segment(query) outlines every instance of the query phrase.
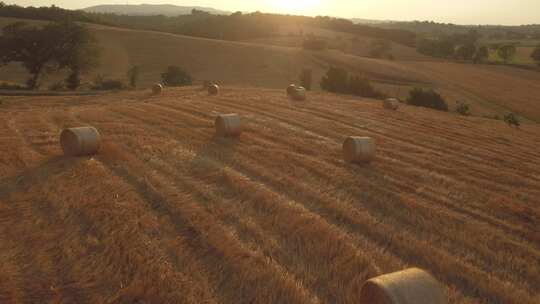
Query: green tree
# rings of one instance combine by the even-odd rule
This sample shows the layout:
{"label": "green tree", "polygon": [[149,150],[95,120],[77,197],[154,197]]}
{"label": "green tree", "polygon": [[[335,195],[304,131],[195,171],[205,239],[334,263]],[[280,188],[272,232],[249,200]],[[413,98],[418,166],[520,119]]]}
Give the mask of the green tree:
{"label": "green tree", "polygon": [[531,55],[531,58],[536,61],[539,66],[540,64],[540,43],[533,51]]}
{"label": "green tree", "polygon": [[415,88],[410,91],[407,101],[409,105],[417,106],[430,108],[442,111],[448,111],[448,106],[446,102],[440,94],[431,89],[427,90],[420,88]]}
{"label": "green tree", "polygon": [[459,46],[455,52],[455,56],[460,59],[465,60],[472,60],[476,52],[476,47],[474,44],[470,43]]}
{"label": "green tree", "polygon": [[513,45],[507,44],[509,45],[504,45],[499,47],[497,51],[498,56],[505,62],[503,63],[507,63],[511,60],[512,60],[516,53],[516,47]]}
{"label": "green tree", "polygon": [[85,27],[72,22],[50,23],[41,28],[27,25],[26,23],[19,22],[4,27],[1,39],[0,60],[4,64],[10,62],[20,62],[31,75],[27,82],[28,88],[33,89],[38,89],[42,75],[68,67],[71,71],[70,79],[80,78],[79,74],[93,67],[97,62],[99,53],[93,37]]}
{"label": "green tree", "polygon": [[132,66],[128,71],[127,74],[129,81],[130,86],[134,88],[136,87],[140,76],[140,66],[134,65],[136,66]]}
{"label": "green tree", "polygon": [[347,71],[341,68],[331,67],[321,81],[321,88],[324,90],[335,93],[344,93],[348,91],[348,83],[349,77]]}
{"label": "green tree", "polygon": [[191,75],[178,66],[169,66],[166,72],[161,75],[162,77],[163,84],[167,86],[180,86],[191,85],[193,80],[192,79]]}
{"label": "green tree", "polygon": [[474,62],[476,63],[480,63],[485,60],[487,60],[489,57],[489,50],[487,46],[482,46],[478,48],[474,56]]}

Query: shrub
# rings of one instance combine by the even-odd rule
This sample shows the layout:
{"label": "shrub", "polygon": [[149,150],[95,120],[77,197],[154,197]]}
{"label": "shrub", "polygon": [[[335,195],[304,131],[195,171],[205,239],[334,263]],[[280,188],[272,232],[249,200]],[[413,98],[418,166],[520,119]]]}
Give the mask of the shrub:
{"label": "shrub", "polygon": [[92,90],[120,90],[125,89],[125,85],[121,80],[109,79],[105,79],[101,76],[97,76],[95,81],[94,86],[91,87]]}
{"label": "shrub", "polygon": [[535,61],[536,61],[539,66],[540,66],[540,43],[539,45],[535,47],[535,48],[531,54],[531,58]]}
{"label": "shrub", "polygon": [[328,45],[326,41],[318,38],[312,37],[308,37],[310,38],[305,39],[303,43],[303,48],[307,50],[321,51],[326,49]]}
{"label": "shrub", "polygon": [[301,73],[299,78],[301,86],[302,86],[307,90],[311,90],[312,86],[312,70],[310,69],[303,69],[303,71]]}
{"label": "shrub", "polygon": [[66,79],[66,87],[71,90],[75,90],[76,89],[80,86],[81,82],[80,78],[79,73],[78,71],[74,71],[70,73],[70,74]]}
{"label": "shrub", "polygon": [[348,89],[348,73],[346,70],[334,67],[331,67],[321,81],[321,88],[324,90],[335,93],[346,93]]}
{"label": "shrub", "polygon": [[425,107],[434,109],[442,111],[448,111],[448,106],[447,104],[440,94],[431,89],[427,90],[420,88],[415,88],[410,91],[407,101],[409,105]]}
{"label": "shrub", "polygon": [[349,78],[348,89],[348,93],[354,95],[366,97],[371,98],[381,98],[384,96],[377,91],[371,84],[368,79],[357,76],[352,76]]}
{"label": "shrub", "polygon": [[520,121],[518,117],[514,113],[510,113],[506,115],[505,115],[503,119],[509,126],[513,126],[518,127],[520,126]]}
{"label": "shrub", "polygon": [[503,63],[507,63],[512,60],[516,53],[516,51],[517,51],[515,46],[510,44],[508,45],[504,45],[500,47],[497,51],[498,56],[505,62]]}
{"label": "shrub", "polygon": [[458,102],[457,105],[456,112],[460,114],[461,115],[465,116],[469,116],[470,114],[470,108],[469,104],[462,102]]}
{"label": "shrub", "polygon": [[61,91],[65,89],[65,86],[63,82],[55,82],[49,86],[49,90],[52,91]]}
{"label": "shrub", "polygon": [[378,92],[377,92],[370,83],[369,80],[358,76],[350,76],[346,70],[339,68],[331,67],[321,81],[321,87],[322,89],[330,92],[348,94],[372,98],[380,98],[384,95]]}
{"label": "shrub", "polygon": [[140,76],[140,67],[138,66],[133,66],[128,70],[127,74],[129,81],[129,85],[134,88],[136,87]]}
{"label": "shrub", "polygon": [[191,75],[178,66],[169,66],[166,72],[161,75],[162,77],[163,84],[167,86],[180,86],[191,85],[193,81]]}

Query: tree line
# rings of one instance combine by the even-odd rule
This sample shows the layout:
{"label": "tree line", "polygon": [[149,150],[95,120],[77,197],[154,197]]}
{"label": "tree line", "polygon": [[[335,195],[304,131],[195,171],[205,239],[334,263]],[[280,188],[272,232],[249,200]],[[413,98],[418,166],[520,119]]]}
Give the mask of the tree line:
{"label": "tree line", "polygon": [[354,24],[351,20],[328,17],[313,17],[269,14],[257,12],[248,14],[238,12],[231,15],[215,15],[194,9],[190,15],[182,15],[171,17],[161,15],[155,16],[133,16],[112,14],[94,13],[72,10],[66,10],[55,6],[47,7],[23,7],[15,5],[10,5],[0,2],[0,17],[6,17],[58,21],[69,20],[136,29],[160,31],[193,36],[229,40],[240,40],[267,37],[277,35],[277,30],[280,25],[289,24],[299,26],[310,26],[374,38],[383,39],[414,47],[416,40],[416,34],[409,31],[397,29],[385,29],[359,24]]}

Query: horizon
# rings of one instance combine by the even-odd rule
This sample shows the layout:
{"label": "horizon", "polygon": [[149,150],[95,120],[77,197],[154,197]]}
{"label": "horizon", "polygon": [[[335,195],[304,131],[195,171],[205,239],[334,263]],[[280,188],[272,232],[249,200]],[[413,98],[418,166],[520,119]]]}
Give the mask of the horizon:
{"label": "horizon", "polygon": [[81,9],[98,5],[133,5],[148,4],[152,5],[167,4],[182,6],[195,6],[206,7],[233,12],[238,11],[247,12],[262,11],[260,12],[313,16],[322,15],[353,19],[353,18],[383,21],[433,21],[439,23],[450,23],[458,25],[489,25],[514,26],[534,24],[540,24],[540,1],[534,0],[517,0],[510,2],[502,0],[480,0],[473,4],[465,0],[456,0],[453,4],[443,3],[432,3],[426,0],[395,1],[387,0],[366,0],[362,1],[348,0],[343,0],[339,2],[326,0],[299,0],[294,2],[286,0],[263,0],[255,3],[247,0],[232,0],[223,5],[223,1],[209,0],[178,1],[152,0],[138,2],[128,1],[105,1],[97,0],[72,2],[68,1],[25,0],[21,1],[3,1],[7,4],[14,4],[22,6],[49,6],[54,5],[68,9]]}

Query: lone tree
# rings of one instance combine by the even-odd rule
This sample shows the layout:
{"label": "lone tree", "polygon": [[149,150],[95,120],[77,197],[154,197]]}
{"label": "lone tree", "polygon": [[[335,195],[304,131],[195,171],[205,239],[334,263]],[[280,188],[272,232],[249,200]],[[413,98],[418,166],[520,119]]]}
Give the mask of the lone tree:
{"label": "lone tree", "polygon": [[167,86],[182,86],[191,85],[193,80],[192,79],[191,75],[178,66],[169,66],[166,72],[161,75],[162,77],[163,84]]}
{"label": "lone tree", "polygon": [[489,50],[487,46],[482,46],[478,48],[475,54],[473,59],[474,63],[480,63],[489,58]]}
{"label": "lone tree", "polygon": [[471,44],[465,44],[458,47],[455,53],[455,56],[460,59],[465,60],[472,60],[477,50],[476,51],[476,47],[474,44],[470,43]]}
{"label": "lone tree", "polygon": [[514,57],[516,53],[516,47],[513,45],[507,44],[509,45],[504,45],[500,47],[499,48],[497,52],[498,56],[505,62],[503,63],[508,63]]}
{"label": "lone tree", "polygon": [[127,73],[127,74],[129,81],[130,86],[134,88],[136,87],[140,76],[140,66],[137,65],[130,67]]}
{"label": "lone tree", "polygon": [[4,64],[11,62],[20,62],[31,75],[27,82],[28,88],[33,89],[39,88],[41,78],[44,74],[54,72],[66,68],[70,69],[70,74],[67,80],[68,87],[77,88],[80,82],[80,73],[84,72],[93,67],[98,61],[99,53],[93,37],[86,28],[73,22],[52,22],[42,27],[30,26],[22,21],[4,27],[3,34],[0,38],[0,62]]}
{"label": "lone tree", "polygon": [[540,43],[533,51],[531,55],[531,58],[536,61],[539,66],[540,64]]}

